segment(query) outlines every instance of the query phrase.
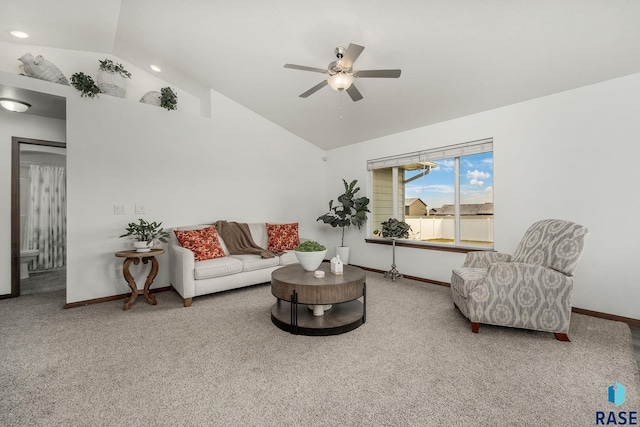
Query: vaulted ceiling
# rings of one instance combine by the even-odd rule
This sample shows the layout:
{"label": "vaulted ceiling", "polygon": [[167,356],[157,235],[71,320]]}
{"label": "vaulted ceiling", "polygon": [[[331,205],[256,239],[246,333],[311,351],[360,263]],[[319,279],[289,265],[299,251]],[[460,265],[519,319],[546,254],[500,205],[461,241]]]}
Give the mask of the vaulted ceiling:
{"label": "vaulted ceiling", "polygon": [[[640,1],[625,0],[349,0],[314,2],[295,0],[246,0],[240,1],[186,0],[60,0],[53,2],[34,0],[0,0],[0,41],[29,44],[112,54],[145,70],[152,63],[162,67],[161,78],[200,97],[209,87],[325,150],[375,138],[618,77],[640,72]],[[355,63],[355,69],[402,69],[400,79],[355,79],[355,84],[365,98],[357,102],[327,87],[304,99],[297,96],[322,81],[324,74],[282,68],[285,62],[325,69],[335,58],[334,49],[352,42],[366,47]],[[22,43],[7,33],[16,28],[27,32],[32,36]]]}

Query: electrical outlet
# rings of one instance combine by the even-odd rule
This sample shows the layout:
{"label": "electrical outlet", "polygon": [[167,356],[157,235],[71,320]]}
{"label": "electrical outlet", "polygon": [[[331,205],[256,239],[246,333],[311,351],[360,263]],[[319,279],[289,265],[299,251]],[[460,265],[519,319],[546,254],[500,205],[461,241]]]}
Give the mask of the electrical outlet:
{"label": "electrical outlet", "polygon": [[114,205],[114,215],[125,215],[126,213],[126,209],[125,205]]}
{"label": "electrical outlet", "polygon": [[146,214],[146,209],[145,205],[135,205],[135,213],[138,214]]}

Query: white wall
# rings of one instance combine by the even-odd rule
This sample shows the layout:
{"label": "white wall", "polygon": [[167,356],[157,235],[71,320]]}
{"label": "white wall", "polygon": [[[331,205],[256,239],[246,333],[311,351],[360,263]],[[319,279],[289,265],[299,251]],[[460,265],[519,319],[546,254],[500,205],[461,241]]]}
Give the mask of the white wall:
{"label": "white wall", "polygon": [[[218,97],[212,102],[228,104],[224,108],[232,116],[208,119],[103,95],[98,100],[82,98],[75,89],[0,72],[0,83],[67,97],[67,178],[68,212],[67,303],[125,293],[129,289],[121,277],[116,277],[116,269],[121,268],[122,261],[113,254],[128,247],[128,241],[116,237],[124,232],[126,224],[139,218],[162,221],[164,226],[171,227],[224,219],[246,222],[299,222],[301,235],[316,238],[321,228],[314,222],[324,203],[317,195],[325,193],[323,151],[223,97]],[[2,112],[1,122],[4,155],[0,155],[0,199],[4,202],[0,212],[0,225],[5,236],[10,236],[10,137],[13,131],[6,131],[8,123],[17,116]],[[2,265],[2,293],[9,293],[9,239],[0,241],[0,261]],[[168,260],[166,253],[160,257],[160,272],[153,287],[168,286]],[[24,137],[60,140],[49,131],[34,130]],[[148,271],[146,267],[136,267],[137,281],[141,286]],[[114,215],[113,204],[125,204],[127,215]],[[135,215],[135,204],[145,204],[147,215]],[[24,114],[18,120],[30,120]]]}
{"label": "white wall", "polygon": [[[574,306],[617,315],[640,319],[640,288],[635,264],[640,253],[640,235],[635,217],[640,206],[635,175],[640,150],[638,143],[640,132],[640,73],[630,76],[541,98],[446,122],[393,135],[330,151],[327,155],[328,198],[341,194],[341,178],[358,179],[364,187],[372,187],[365,160],[490,137],[494,140],[495,249],[499,251],[511,253],[530,224],[539,219],[548,218],[568,219],[587,226],[591,231],[582,260],[575,277]],[[465,255],[398,247],[396,261],[401,273],[450,282],[451,269],[462,264]],[[391,247],[364,243],[365,231],[350,230],[351,263],[387,270],[391,262]]]}

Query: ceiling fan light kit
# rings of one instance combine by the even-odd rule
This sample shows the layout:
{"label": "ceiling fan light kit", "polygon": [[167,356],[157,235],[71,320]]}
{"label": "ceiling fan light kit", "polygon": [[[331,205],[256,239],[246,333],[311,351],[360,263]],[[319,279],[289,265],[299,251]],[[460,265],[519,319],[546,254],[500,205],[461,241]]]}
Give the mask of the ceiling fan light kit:
{"label": "ceiling fan light kit", "polygon": [[353,71],[353,64],[362,52],[365,47],[351,43],[346,49],[339,45],[335,50],[337,60],[330,63],[326,69],[290,64],[284,64],[285,68],[329,74],[328,78],[300,95],[304,99],[327,85],[338,92],[346,91],[350,97],[354,102],[364,98],[353,83],[354,78],[398,78],[402,71],[398,69],[386,70],[365,70]]}
{"label": "ceiling fan light kit", "polygon": [[353,82],[354,78],[352,74],[342,73],[338,73],[333,75],[328,78],[328,83],[331,88],[337,91],[342,91],[349,88]]}

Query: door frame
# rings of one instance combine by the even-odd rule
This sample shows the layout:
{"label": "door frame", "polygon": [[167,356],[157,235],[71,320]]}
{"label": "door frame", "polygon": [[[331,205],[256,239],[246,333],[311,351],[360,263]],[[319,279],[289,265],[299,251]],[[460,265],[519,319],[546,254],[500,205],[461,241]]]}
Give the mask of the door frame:
{"label": "door frame", "polygon": [[24,144],[62,148],[66,148],[66,143],[19,137],[12,137],[11,148],[11,293],[8,295],[1,295],[0,298],[20,297],[20,144]]}

